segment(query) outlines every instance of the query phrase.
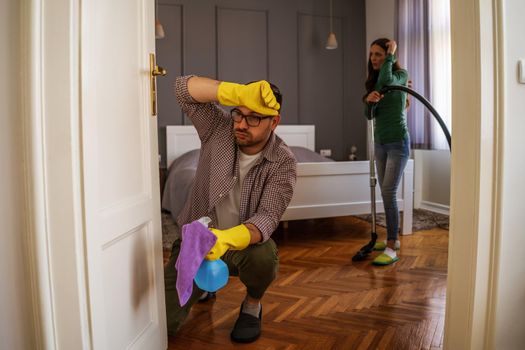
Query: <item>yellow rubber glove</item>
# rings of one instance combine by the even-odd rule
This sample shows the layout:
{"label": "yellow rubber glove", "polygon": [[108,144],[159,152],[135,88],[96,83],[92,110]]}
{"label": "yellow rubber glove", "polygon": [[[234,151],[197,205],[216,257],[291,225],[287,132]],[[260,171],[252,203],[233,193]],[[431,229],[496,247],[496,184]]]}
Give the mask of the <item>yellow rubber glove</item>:
{"label": "yellow rubber glove", "polygon": [[278,115],[279,111],[280,105],[277,101],[269,83],[264,80],[263,80],[245,85],[228,82],[221,82],[219,85],[217,95],[218,100],[222,105],[231,106],[244,106],[257,113],[267,116],[273,116]]}
{"label": "yellow rubber glove", "polygon": [[249,229],[243,224],[225,230],[211,229],[209,230],[217,236],[217,240],[215,244],[207,254],[206,259],[211,260],[216,260],[220,258],[228,249],[237,250],[241,250],[245,248],[249,245],[251,239],[251,235]]}

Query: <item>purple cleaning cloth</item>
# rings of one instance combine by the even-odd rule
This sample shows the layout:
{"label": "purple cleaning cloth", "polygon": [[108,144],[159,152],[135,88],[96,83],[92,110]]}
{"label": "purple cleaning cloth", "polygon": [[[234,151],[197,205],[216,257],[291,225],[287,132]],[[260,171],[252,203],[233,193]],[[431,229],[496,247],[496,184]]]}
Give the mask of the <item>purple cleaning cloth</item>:
{"label": "purple cleaning cloth", "polygon": [[177,271],[176,289],[178,294],[181,307],[186,304],[192,294],[193,280],[204,258],[216,242],[217,238],[205,225],[198,221],[194,221],[189,224],[183,225],[182,230],[182,240],[179,255],[175,264]]}

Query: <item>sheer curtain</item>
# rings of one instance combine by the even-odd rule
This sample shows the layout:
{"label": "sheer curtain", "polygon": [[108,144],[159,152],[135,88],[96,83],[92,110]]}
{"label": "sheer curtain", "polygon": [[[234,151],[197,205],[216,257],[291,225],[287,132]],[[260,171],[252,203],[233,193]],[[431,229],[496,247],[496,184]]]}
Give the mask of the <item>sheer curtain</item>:
{"label": "sheer curtain", "polygon": [[[397,16],[398,20],[397,35],[399,45],[398,54],[401,66],[406,68],[412,81],[412,88],[430,101],[450,129],[451,101],[451,72],[449,0],[397,0]],[[411,105],[407,113],[407,121],[411,139],[412,149],[448,149],[448,145],[439,125],[427,109],[419,102],[411,97]]]}
{"label": "sheer curtain", "polygon": [[[451,132],[451,52],[450,29],[450,0],[430,0],[429,7],[429,17],[430,39],[429,52],[430,62],[429,66],[430,70],[429,74],[430,82],[430,101],[440,115]],[[437,123],[433,123],[431,130],[431,145],[433,149],[447,149],[449,148],[446,138]]]}
{"label": "sheer curtain", "polygon": [[[429,70],[428,45],[429,41],[428,22],[428,0],[398,0],[398,24],[397,28],[398,54],[399,62],[401,66],[407,69],[409,78],[412,82],[412,88],[420,94],[428,98],[430,89],[429,84]],[[424,106],[412,97],[410,97],[410,106],[407,112],[407,122],[409,131],[411,138],[411,147],[415,149],[426,149],[430,148],[431,134],[431,127],[429,113]]]}

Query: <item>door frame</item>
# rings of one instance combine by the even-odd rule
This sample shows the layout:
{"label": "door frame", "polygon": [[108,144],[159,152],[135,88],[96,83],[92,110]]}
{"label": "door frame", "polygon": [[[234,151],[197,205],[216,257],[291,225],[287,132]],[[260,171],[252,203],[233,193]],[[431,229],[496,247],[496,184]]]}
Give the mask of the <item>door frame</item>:
{"label": "door frame", "polygon": [[36,344],[39,349],[92,348],[91,339],[84,233],[82,186],[80,95],[80,0],[23,0],[21,8],[22,64],[23,70],[22,79],[24,146],[24,155],[27,195],[27,245],[26,250],[30,273]]}
{"label": "door frame", "polygon": [[[26,166],[28,229],[26,253],[29,263],[37,347],[46,349],[69,348],[92,349],[84,237],[80,117],[80,0],[23,0],[21,18],[22,44],[22,81],[24,140],[24,162]],[[451,2],[453,81],[453,114],[462,118],[453,118],[454,142],[451,163],[451,214],[444,347],[451,349],[488,349],[493,342],[495,291],[491,286],[498,270],[499,204],[500,172],[503,153],[500,123],[502,119],[503,49],[500,45],[502,0],[466,0]],[[479,261],[478,256],[490,257]]]}
{"label": "door frame", "polygon": [[494,314],[497,298],[496,282],[499,263],[499,238],[501,234],[500,190],[503,153],[503,130],[501,126],[503,121],[504,51],[502,36],[502,0],[464,0],[451,2],[452,52],[452,112],[453,138],[451,165],[451,206],[444,349],[494,349]]}

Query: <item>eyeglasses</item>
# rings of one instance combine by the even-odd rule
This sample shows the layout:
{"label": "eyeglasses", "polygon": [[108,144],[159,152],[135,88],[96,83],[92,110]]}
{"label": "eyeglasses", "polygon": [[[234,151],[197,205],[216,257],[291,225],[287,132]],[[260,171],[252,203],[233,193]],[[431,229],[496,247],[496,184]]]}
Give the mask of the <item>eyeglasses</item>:
{"label": "eyeglasses", "polygon": [[273,118],[273,116],[266,116],[248,115],[244,115],[240,110],[236,109],[232,109],[230,113],[232,118],[234,122],[239,123],[241,122],[243,118],[245,119],[248,126],[252,127],[256,127],[260,125],[261,120],[271,118]]}

